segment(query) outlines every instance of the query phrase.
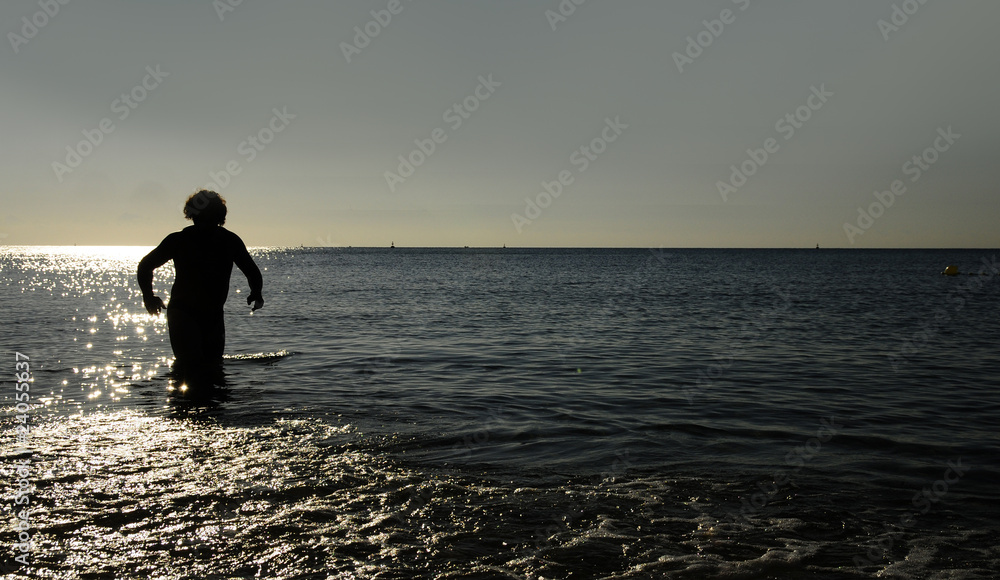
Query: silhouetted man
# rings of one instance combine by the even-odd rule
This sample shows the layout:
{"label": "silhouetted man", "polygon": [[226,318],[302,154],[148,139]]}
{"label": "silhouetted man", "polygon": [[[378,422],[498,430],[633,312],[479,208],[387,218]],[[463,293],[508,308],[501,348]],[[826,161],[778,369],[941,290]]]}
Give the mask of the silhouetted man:
{"label": "silhouetted man", "polygon": [[[171,346],[176,359],[175,370],[188,383],[205,383],[220,370],[225,342],[223,307],[228,295],[232,268],[235,263],[247,278],[251,292],[246,301],[256,310],[263,306],[261,272],[250,256],[243,241],[235,234],[223,228],[227,212],[225,201],[217,192],[202,190],[189,197],[184,206],[184,216],[195,224],[169,235],[139,263],[137,275],[145,307],[150,314],[157,314],[165,307]],[[152,290],[153,270],[170,260],[174,262],[175,276],[168,307]]]}

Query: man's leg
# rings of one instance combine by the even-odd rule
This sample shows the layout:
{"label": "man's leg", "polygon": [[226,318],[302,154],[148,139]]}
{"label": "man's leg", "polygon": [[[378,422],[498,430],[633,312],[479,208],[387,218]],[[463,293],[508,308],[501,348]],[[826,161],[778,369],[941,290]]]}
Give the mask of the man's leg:
{"label": "man's leg", "polygon": [[182,377],[196,371],[202,364],[203,341],[197,318],[187,311],[176,308],[167,308],[167,316],[168,330],[170,342],[175,358],[175,368]]}
{"label": "man's leg", "polygon": [[223,382],[222,367],[222,359],[225,343],[225,331],[223,313],[221,309],[217,312],[202,312],[168,308],[167,314],[168,328],[172,348],[176,357],[175,369],[181,381],[196,390],[209,388]]}
{"label": "man's leg", "polygon": [[225,330],[223,310],[219,308],[218,312],[205,314],[202,320],[203,344],[203,353],[206,370],[216,377],[221,374],[221,370],[225,344]]}

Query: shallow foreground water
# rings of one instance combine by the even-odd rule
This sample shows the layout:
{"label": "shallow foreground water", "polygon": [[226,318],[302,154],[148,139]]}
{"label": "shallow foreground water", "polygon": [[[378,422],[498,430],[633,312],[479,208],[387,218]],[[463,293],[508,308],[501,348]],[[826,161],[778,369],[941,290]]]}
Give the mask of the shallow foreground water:
{"label": "shallow foreground water", "polygon": [[[260,248],[252,252],[265,275],[265,308],[251,315],[245,305],[246,281],[235,270],[227,312],[226,387],[202,399],[181,398],[167,375],[171,356],[164,319],[146,315],[134,277],[135,265],[148,248],[0,247],[0,320],[3,332],[2,439],[3,572],[58,578],[994,578],[1000,566],[1000,457],[997,326],[1000,283],[992,250],[620,250]],[[171,280],[169,268],[158,270],[154,286],[165,295]],[[981,276],[940,276],[948,263]],[[29,372],[28,388],[15,381],[17,372]]]}

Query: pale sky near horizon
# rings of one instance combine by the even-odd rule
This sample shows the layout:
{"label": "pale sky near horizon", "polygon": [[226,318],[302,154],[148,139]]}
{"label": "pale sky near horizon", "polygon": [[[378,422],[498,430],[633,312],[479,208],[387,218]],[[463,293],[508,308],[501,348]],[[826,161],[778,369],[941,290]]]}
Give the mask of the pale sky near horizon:
{"label": "pale sky near horizon", "polygon": [[[341,1],[185,0],[158,3],[100,0],[10,0],[0,5],[0,69],[4,139],[0,146],[0,244],[151,245],[188,224],[179,211],[185,196],[208,184],[228,199],[228,226],[250,245],[425,246],[830,247],[997,247],[1000,133],[999,2],[984,0],[706,1],[608,0]],[[558,198],[544,193],[543,182],[566,181]],[[415,162],[409,175],[399,156]],[[525,197],[548,207],[526,207]],[[878,215],[859,217],[859,207]]]}

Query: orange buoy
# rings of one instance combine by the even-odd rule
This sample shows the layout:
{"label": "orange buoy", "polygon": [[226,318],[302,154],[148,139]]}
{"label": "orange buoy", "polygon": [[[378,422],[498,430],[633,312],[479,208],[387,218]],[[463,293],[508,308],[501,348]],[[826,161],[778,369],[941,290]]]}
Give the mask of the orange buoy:
{"label": "orange buoy", "polygon": [[957,267],[953,265],[948,265],[942,273],[943,275],[952,276],[956,276],[960,274]]}

